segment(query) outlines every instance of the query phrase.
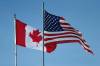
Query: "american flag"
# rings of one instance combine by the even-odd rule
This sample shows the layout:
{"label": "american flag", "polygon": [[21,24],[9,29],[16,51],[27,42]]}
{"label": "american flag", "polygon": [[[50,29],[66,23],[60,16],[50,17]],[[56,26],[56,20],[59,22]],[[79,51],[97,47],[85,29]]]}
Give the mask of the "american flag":
{"label": "american flag", "polygon": [[65,43],[63,44],[68,43],[79,43],[84,49],[85,50],[90,53],[93,54],[93,53],[89,46],[83,37],[81,32],[73,27],[72,26],[71,24],[70,24],[62,17],[51,14],[49,12],[45,11],[44,12],[44,44],[46,45],[50,45],[52,48],[53,44],[54,46],[58,44],[62,44]]}

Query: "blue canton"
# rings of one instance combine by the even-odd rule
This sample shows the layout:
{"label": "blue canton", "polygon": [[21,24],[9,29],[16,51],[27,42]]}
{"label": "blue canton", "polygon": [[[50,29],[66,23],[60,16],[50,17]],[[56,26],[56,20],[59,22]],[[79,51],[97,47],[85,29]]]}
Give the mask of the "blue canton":
{"label": "blue canton", "polygon": [[44,11],[44,30],[47,31],[51,32],[64,31],[60,25],[59,20],[60,20],[60,16],[56,16],[51,14],[46,11]]}

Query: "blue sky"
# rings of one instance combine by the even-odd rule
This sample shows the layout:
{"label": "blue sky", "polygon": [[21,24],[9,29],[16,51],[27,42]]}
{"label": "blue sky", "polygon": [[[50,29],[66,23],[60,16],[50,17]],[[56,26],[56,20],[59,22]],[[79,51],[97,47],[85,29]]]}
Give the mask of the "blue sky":
{"label": "blue sky", "polygon": [[[80,45],[76,43],[71,43],[67,44],[59,45],[58,46],[54,52],[50,54],[46,53],[45,54],[45,66],[61,66],[59,65],[66,66],[100,66],[100,57],[99,59],[100,53],[100,39],[99,34],[100,36],[100,29],[99,31],[100,25],[100,1],[98,0],[44,0],[45,4],[45,9],[49,12],[60,16],[64,16],[68,22],[78,29],[83,33],[84,37],[88,42],[95,54],[94,56],[90,54],[86,53]],[[42,10],[43,12],[42,5],[43,1],[41,0],[0,0],[0,38],[0,66],[14,66],[14,55],[15,57],[14,50],[14,33],[13,16],[15,12],[17,16],[16,17],[29,25],[30,25],[35,28],[40,28],[38,29],[42,30],[41,28],[43,24],[43,15]],[[18,62],[18,66],[42,66],[42,52],[40,51],[30,49],[17,46],[17,54],[18,54],[17,58]]]}

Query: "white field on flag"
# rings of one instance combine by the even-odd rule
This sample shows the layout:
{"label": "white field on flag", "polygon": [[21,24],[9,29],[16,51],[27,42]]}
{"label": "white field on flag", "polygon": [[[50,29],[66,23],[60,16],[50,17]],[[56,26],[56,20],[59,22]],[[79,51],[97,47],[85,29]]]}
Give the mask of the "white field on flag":
{"label": "white field on flag", "polygon": [[[25,29],[26,31],[25,32],[26,32],[26,35],[25,35],[25,43],[27,48],[35,49],[35,50],[40,50],[40,51],[43,51],[49,53],[53,52],[56,49],[56,44],[54,45],[53,44],[46,44],[44,40],[44,49],[43,49],[43,33],[41,32],[39,30],[28,25],[26,25]],[[40,37],[39,36],[41,36],[42,38],[40,39]],[[36,36],[35,38],[32,37]],[[38,35],[36,36],[37,33]],[[38,32],[40,33],[38,34]],[[30,36],[32,36],[31,38]],[[35,40],[36,42],[34,42]],[[33,34],[34,33],[34,35]],[[31,34],[31,35],[30,35]],[[33,35],[33,36],[32,35]],[[45,37],[45,36],[44,36]],[[38,41],[39,40],[39,41]]]}
{"label": "white field on flag", "polygon": [[[16,20],[16,45],[18,45],[24,47],[33,49],[43,51],[43,39],[42,36],[43,38],[43,34],[40,30],[39,32],[39,29],[34,28],[28,25],[17,19]],[[46,52],[46,48],[44,46],[44,52]]]}
{"label": "white field on flag", "polygon": [[[34,49],[43,51],[43,39],[39,42],[33,42],[31,37],[29,37],[30,32],[32,35],[33,31],[32,33],[33,30],[36,31],[38,29],[34,28],[34,29],[30,26],[28,24],[25,28],[26,32],[26,37],[25,35],[26,40],[25,38],[26,47]],[[42,31],[41,33],[38,35],[42,35]],[[44,48],[44,51],[46,51],[46,48]]]}

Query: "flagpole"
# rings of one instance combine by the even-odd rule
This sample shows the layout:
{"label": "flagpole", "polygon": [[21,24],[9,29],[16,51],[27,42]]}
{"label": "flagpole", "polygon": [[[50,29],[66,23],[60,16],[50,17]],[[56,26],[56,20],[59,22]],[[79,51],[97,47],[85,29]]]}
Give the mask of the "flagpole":
{"label": "flagpole", "polygon": [[44,14],[45,16],[44,11],[44,0],[43,3],[43,66],[45,66],[45,62],[44,51]]}
{"label": "flagpole", "polygon": [[16,14],[14,14],[14,37],[15,49],[15,66],[17,66],[17,52],[16,41]]}

